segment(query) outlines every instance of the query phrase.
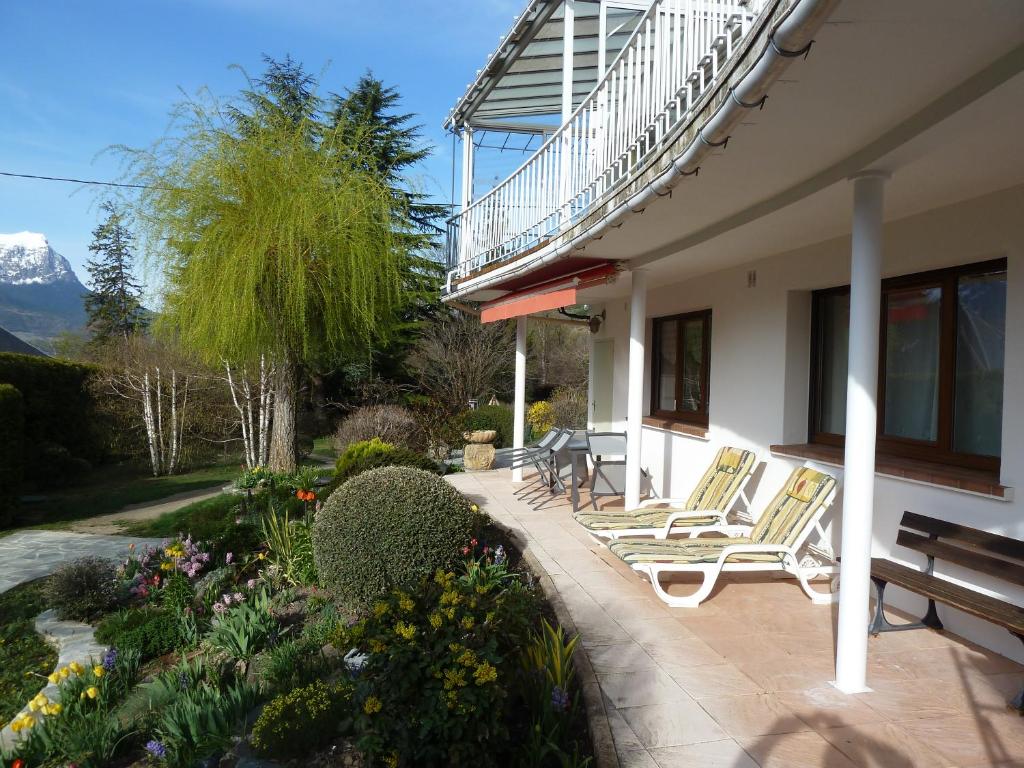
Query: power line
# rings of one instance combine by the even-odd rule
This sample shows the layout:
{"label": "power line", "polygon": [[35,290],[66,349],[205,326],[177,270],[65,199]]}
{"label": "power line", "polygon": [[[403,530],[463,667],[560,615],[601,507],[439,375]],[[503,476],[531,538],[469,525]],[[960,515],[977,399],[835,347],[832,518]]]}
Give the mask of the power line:
{"label": "power line", "polygon": [[149,185],[88,180],[63,177],[57,177],[9,172],[0,171],[0,176],[19,178],[64,182],[90,185],[114,187],[141,189],[170,189],[168,188]]}

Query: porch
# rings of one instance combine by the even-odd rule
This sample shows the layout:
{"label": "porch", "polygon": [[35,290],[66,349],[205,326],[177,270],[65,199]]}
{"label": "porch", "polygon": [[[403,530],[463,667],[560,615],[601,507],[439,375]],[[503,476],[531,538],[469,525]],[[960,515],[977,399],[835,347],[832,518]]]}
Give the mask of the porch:
{"label": "porch", "polygon": [[601,546],[573,519],[568,498],[552,497],[536,509],[518,498],[508,470],[452,475],[449,480],[499,522],[519,533],[550,579],[580,633],[582,646],[597,677],[619,765],[625,768],[799,766],[885,766],[1024,766],[1024,725],[1005,705],[1020,687],[1024,666],[953,635],[927,630],[884,634],[870,640],[868,653],[870,692],[846,695],[833,688],[837,607],[811,604],[795,580],[773,578],[770,574],[724,575],[712,596],[697,609],[670,609],[655,598],[649,585]]}

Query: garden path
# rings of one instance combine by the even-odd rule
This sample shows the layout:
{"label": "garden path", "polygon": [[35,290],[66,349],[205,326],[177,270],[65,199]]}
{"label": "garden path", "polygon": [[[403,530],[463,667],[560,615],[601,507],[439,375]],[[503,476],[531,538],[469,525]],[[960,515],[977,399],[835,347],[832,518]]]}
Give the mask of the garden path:
{"label": "garden path", "polygon": [[105,535],[117,535],[125,524],[154,519],[166,513],[175,511],[189,504],[216,496],[223,492],[223,484],[208,488],[184,492],[163,498],[157,501],[127,506],[115,513],[74,521],[68,525],[68,532]]}
{"label": "garden path", "polygon": [[54,572],[61,564],[86,556],[97,556],[119,560],[127,555],[129,546],[133,543],[137,546],[160,544],[160,539],[140,538],[120,536],[105,536],[57,531],[30,530],[15,533],[0,539],[0,593],[12,588],[18,584],[42,577]]}

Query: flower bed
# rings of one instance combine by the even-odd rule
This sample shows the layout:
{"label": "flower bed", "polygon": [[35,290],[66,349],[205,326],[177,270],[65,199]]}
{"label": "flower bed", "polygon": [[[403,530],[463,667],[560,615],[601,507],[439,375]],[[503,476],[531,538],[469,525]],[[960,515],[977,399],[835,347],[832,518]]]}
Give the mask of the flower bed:
{"label": "flower bed", "polygon": [[[65,605],[87,605],[99,639],[112,649],[102,658],[60,669],[54,677],[59,693],[44,699],[22,690],[16,706],[28,699],[30,713],[15,724],[19,740],[0,765],[98,767],[232,765],[239,756],[251,753],[296,765],[437,766],[586,766],[589,741],[571,660],[576,643],[559,630],[513,543],[471,504],[471,532],[441,553],[434,544],[420,556],[406,550],[389,556],[439,558],[448,563],[397,588],[382,586],[375,599],[355,601],[320,587],[315,564],[320,504],[315,478],[277,482],[259,497],[226,511],[232,524],[258,532],[255,546],[227,549],[228,541],[200,541],[184,532],[159,548],[132,552],[118,568],[112,583],[96,585],[103,566],[95,564],[58,577]],[[443,480],[414,468],[372,470],[406,489]],[[384,525],[401,523],[402,509],[394,508]],[[427,492],[409,490],[410,504]],[[73,600],[76,587],[91,593]]]}

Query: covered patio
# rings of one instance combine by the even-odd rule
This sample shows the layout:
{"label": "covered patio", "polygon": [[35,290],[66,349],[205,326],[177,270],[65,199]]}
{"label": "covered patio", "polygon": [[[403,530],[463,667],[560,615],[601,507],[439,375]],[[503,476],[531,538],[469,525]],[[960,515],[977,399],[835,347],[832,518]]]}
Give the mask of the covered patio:
{"label": "covered patio", "polygon": [[[775,578],[773,574],[725,574],[708,600],[695,609],[671,609],[656,599],[649,585],[599,544],[573,519],[569,498],[556,496],[535,507],[521,500],[508,470],[452,475],[449,480],[499,522],[520,535],[569,613],[594,672],[618,764],[624,768],[693,766],[730,768],[783,767],[1020,766],[1024,765],[1024,724],[1006,705],[1020,688],[1023,666],[944,631],[885,632],[868,643],[869,692],[845,694],[834,688],[837,605],[812,605],[794,579]],[[692,591],[692,584],[679,584],[680,592]],[[610,755],[600,766],[617,764]]]}

